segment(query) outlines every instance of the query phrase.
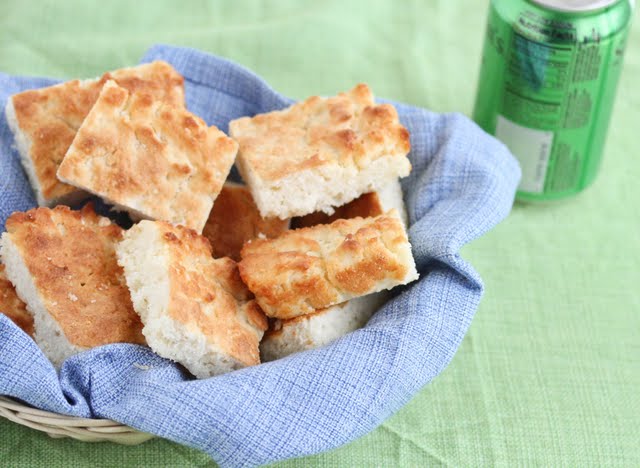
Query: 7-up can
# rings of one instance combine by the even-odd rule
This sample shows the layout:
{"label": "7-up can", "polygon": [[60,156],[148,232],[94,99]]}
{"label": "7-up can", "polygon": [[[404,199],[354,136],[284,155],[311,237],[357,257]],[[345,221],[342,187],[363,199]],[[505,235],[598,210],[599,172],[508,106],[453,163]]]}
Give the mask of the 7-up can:
{"label": "7-up can", "polygon": [[622,65],[623,55],[634,2],[627,0],[492,0],[490,10],[479,83],[473,118],[486,131],[495,135],[506,144],[521,164],[523,174],[517,197],[524,200],[550,200],[571,196],[581,191],[593,181],[598,170]]}

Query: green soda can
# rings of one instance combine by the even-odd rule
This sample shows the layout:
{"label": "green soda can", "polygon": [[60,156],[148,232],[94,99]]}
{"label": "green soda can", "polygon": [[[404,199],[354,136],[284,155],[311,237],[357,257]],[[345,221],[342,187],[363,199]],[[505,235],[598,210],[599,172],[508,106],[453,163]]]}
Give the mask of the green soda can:
{"label": "green soda can", "polygon": [[486,131],[503,141],[520,162],[523,175],[517,194],[518,199],[534,201],[559,199],[579,193],[594,180],[599,167],[622,65],[622,60],[634,4],[629,0],[491,0],[489,16],[473,119]]}

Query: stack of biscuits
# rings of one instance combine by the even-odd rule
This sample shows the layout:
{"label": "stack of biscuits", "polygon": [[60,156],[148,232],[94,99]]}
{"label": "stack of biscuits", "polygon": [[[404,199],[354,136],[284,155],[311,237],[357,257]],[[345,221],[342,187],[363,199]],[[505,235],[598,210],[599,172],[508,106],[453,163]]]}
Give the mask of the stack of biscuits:
{"label": "stack of biscuits", "polygon": [[[371,90],[364,84],[331,98],[312,97],[283,110],[231,120],[228,136],[185,108],[183,77],[170,64],[160,61],[105,73],[99,79],[69,82],[16,94],[7,103],[6,114],[20,157],[40,207],[9,216],[0,243],[0,313],[4,313],[36,341],[55,367],[74,354],[108,343],[130,343],[149,346],[156,353],[181,364],[197,378],[205,378],[321,346],[362,326],[385,300],[389,289],[418,279],[406,231],[407,221],[399,179],[409,174],[409,135],[390,104],[375,105]],[[134,225],[126,230],[93,210],[89,197],[99,197],[115,210],[127,212]],[[235,163],[246,185],[226,181]]]}

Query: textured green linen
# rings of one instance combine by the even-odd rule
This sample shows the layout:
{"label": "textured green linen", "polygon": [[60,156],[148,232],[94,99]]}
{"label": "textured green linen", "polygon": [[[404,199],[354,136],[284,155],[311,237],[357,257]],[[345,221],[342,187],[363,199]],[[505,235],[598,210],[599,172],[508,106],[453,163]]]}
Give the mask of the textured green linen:
{"label": "textured green linen", "polygon": [[[640,466],[640,184],[638,131],[640,120],[640,26],[637,13],[600,177],[588,191],[573,199],[549,205],[517,205],[508,219],[490,233],[463,251],[485,280],[486,294],[468,334],[450,367],[401,411],[368,436],[333,452],[285,463],[278,466],[435,466],[522,465],[555,466]],[[93,77],[108,69],[136,63],[148,45],[161,42],[192,46],[230,58],[256,71],[281,92],[299,98],[312,94],[331,94],[363,80],[371,84],[376,94],[443,112],[472,110],[488,1],[436,0],[371,2],[337,1],[113,1],[109,2],[1,0],[0,5],[0,72],[61,77]],[[0,418],[0,466],[116,466],[213,466],[205,454],[157,439],[136,447],[57,440]]]}

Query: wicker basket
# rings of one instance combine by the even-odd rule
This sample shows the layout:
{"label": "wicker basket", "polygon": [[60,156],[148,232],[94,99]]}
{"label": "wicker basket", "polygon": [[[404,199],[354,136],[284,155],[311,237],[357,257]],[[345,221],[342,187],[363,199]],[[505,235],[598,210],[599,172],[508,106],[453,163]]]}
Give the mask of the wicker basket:
{"label": "wicker basket", "polygon": [[14,422],[46,433],[53,438],[60,438],[69,437],[86,442],[100,442],[107,441],[127,445],[137,445],[155,437],[150,434],[140,432],[134,429],[111,420],[101,419],[89,419],[66,416],[37,409],[31,407],[6,397],[0,396],[0,415]]}

